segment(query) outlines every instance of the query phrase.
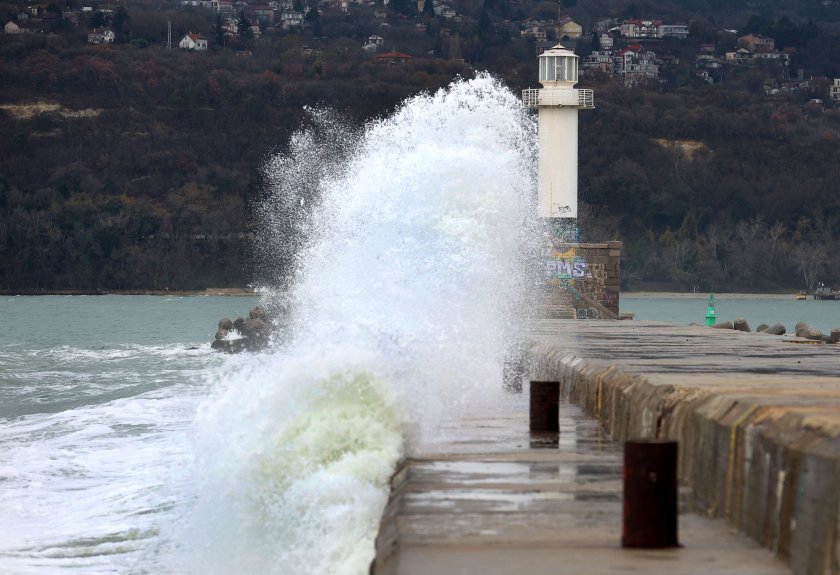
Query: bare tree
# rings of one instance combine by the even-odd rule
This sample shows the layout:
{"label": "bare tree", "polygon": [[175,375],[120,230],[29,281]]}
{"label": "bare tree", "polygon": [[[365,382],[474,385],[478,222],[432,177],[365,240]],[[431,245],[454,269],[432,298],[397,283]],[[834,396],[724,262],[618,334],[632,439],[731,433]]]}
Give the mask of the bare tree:
{"label": "bare tree", "polygon": [[805,244],[799,243],[794,250],[794,257],[801,272],[807,289],[812,290],[815,286],[818,275],[828,260],[827,252],[824,246],[819,244]]}

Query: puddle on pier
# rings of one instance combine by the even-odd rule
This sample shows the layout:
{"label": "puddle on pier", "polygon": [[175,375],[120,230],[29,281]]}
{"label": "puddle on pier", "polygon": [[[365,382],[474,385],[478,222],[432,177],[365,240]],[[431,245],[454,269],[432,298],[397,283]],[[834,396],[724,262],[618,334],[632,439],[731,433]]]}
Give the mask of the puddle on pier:
{"label": "puddle on pier", "polygon": [[605,504],[612,510],[620,507],[622,484],[621,449],[605,433],[598,422],[584,415],[578,407],[568,404],[560,404],[560,433],[529,434],[527,400],[515,395],[511,412],[493,415],[490,419],[462,421],[447,427],[439,438],[438,454],[447,454],[442,458],[434,457],[415,461],[411,468],[411,482],[418,487],[406,495],[406,504],[414,510],[449,509],[462,513],[556,512],[573,511],[584,515],[601,513]]}

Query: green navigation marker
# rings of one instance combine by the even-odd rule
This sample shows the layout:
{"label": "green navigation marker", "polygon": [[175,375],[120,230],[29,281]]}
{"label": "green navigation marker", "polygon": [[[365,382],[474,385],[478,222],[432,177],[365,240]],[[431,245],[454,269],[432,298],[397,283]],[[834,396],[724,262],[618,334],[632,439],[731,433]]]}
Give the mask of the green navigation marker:
{"label": "green navigation marker", "polygon": [[714,296],[712,292],[709,297],[706,315],[706,326],[715,326],[715,311]]}

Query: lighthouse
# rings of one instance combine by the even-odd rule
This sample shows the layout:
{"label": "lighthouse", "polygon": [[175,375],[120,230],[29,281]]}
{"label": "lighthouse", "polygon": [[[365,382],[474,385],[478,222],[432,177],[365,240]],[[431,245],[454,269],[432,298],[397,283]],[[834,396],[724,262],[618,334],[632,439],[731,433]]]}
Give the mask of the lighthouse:
{"label": "lighthouse", "polygon": [[577,241],[577,219],[578,211],[577,190],[578,168],[578,109],[594,109],[593,90],[573,88],[578,81],[579,57],[559,44],[539,55],[539,81],[544,88],[523,90],[523,102],[526,106],[538,108],[539,153],[538,158],[538,212],[540,217],[547,219],[555,239],[563,241]]}

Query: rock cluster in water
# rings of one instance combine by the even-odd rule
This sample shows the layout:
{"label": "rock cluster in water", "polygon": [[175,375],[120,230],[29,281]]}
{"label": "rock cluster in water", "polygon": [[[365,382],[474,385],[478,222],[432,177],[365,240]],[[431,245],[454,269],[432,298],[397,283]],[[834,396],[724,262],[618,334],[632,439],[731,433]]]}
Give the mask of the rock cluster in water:
{"label": "rock cluster in water", "polygon": [[227,353],[238,353],[244,351],[258,351],[267,347],[273,330],[271,321],[266,310],[260,305],[250,310],[247,318],[240,317],[233,321],[228,318],[224,318],[219,321],[217,334],[210,348]]}
{"label": "rock cluster in water", "polygon": [[[795,327],[795,332],[796,336],[806,339],[828,343],[840,343],[840,328],[832,329],[830,334],[824,334],[818,330],[809,326],[804,322],[798,322]],[[737,318],[734,323],[727,321],[715,324],[713,327],[719,329],[732,329],[747,332],[751,331],[748,323],[745,318]],[[756,328],[755,333],[759,333],[771,335],[783,335],[787,333],[786,327],[781,324],[775,324],[771,325],[761,324]]]}

